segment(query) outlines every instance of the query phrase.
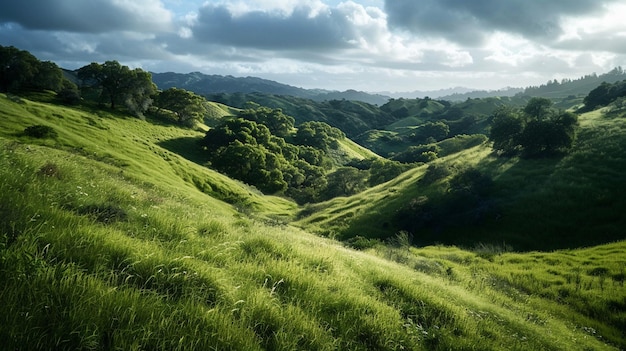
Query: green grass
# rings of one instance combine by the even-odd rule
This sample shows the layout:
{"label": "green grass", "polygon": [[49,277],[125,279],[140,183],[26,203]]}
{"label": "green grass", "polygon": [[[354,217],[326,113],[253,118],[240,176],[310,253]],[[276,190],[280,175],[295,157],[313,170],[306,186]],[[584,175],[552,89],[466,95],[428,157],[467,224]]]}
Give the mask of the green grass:
{"label": "green grass", "polygon": [[[216,208],[224,208],[223,200],[238,207],[243,206],[265,211],[268,216],[285,216],[293,210],[295,204],[283,199],[263,196],[258,191],[202,166],[202,154],[192,150],[194,141],[202,137],[202,132],[184,129],[172,126],[154,124],[118,113],[104,110],[76,109],[25,100],[20,104],[11,102],[0,94],[3,118],[0,122],[0,136],[15,138],[21,142],[38,144],[61,149],[96,160],[117,168],[119,172],[125,176],[165,187],[172,191],[194,197],[200,196],[205,201],[213,201]],[[58,134],[56,139],[33,139],[22,136],[22,130],[31,125],[45,125],[53,127]],[[200,192],[212,195],[208,200]]]}
{"label": "green grass", "polygon": [[[417,168],[392,181],[348,198],[340,198],[316,205],[310,216],[305,216],[297,222],[302,227],[344,239],[356,236],[375,238],[386,238],[395,234],[400,228],[390,221],[397,212],[412,202],[425,198],[433,204],[445,198],[448,191],[447,181],[460,169],[472,166],[493,179],[493,185],[487,198],[490,211],[482,220],[457,223],[454,217],[444,218],[442,224],[415,234],[418,243],[425,244],[433,243],[468,244],[479,242],[508,244],[519,250],[571,248],[624,240],[626,200],[621,194],[626,193],[626,178],[621,170],[626,168],[626,157],[623,152],[626,147],[626,119],[608,117],[597,111],[580,116],[580,129],[572,150],[566,156],[538,159],[503,158],[494,156],[488,143],[440,158],[432,164],[451,168],[450,174],[435,182],[422,182],[427,166]],[[466,142],[473,142],[473,138],[453,138],[440,142],[443,155],[447,149],[455,151]]]}
{"label": "green grass", "polygon": [[345,138],[338,141],[339,147],[335,150],[329,150],[336,164],[345,164],[353,160],[374,159],[381,157],[370,150],[356,143],[350,139]]}
{"label": "green grass", "polygon": [[[93,112],[26,101],[21,105],[0,97],[0,335],[5,349],[56,350],[439,350],[613,350],[626,348],[624,329],[626,292],[623,288],[626,248],[622,242],[584,249],[549,252],[510,253],[504,248],[485,246],[464,249],[446,246],[409,248],[410,236],[399,236],[394,246],[378,245],[364,252],[349,249],[338,243],[271,219],[289,217],[297,210],[279,198],[265,197],[240,184],[226,179],[159,145],[168,140],[197,137],[197,132],[152,124],[107,112]],[[216,189],[229,188],[236,194],[251,194],[247,211],[241,212],[210,191],[200,192],[194,176]],[[390,197],[403,196],[399,192],[427,170],[422,166],[376,189]],[[57,139],[32,139],[19,135],[25,127],[35,124],[50,124],[58,133]],[[483,160],[489,150],[477,147],[445,161]],[[368,208],[368,197],[342,199],[355,215]],[[337,214],[347,216],[342,207],[331,207]]]}
{"label": "green grass", "polygon": [[[450,175],[444,177],[433,182],[421,182],[427,171],[429,165],[422,165],[406,172],[400,176],[388,182],[369,189],[356,195],[345,198],[336,198],[323,203],[310,206],[310,209],[304,209],[304,213],[312,212],[310,216],[302,216],[295,224],[309,230],[342,239],[358,236],[383,239],[395,234],[400,230],[391,220],[398,211],[408,203],[422,196],[431,197],[446,192],[445,181]],[[431,164],[454,168],[475,165],[481,160],[489,155],[490,151],[486,145],[480,145],[450,156],[435,161]]]}

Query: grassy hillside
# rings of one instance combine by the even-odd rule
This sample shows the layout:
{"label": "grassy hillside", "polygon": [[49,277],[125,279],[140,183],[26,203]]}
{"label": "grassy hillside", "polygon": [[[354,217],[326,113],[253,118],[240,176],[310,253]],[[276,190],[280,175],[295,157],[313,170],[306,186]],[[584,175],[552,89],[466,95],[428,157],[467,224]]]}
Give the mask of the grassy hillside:
{"label": "grassy hillside", "polygon": [[[624,239],[625,218],[622,214],[626,209],[626,177],[621,170],[626,168],[626,157],[623,152],[626,147],[626,118],[608,117],[596,111],[581,116],[579,133],[572,151],[564,157],[540,159],[503,158],[492,155],[490,146],[485,144],[440,159],[431,164],[419,167],[390,182],[348,198],[339,198],[305,209],[299,224],[306,228],[344,239],[356,236],[375,238],[389,238],[403,228],[398,222],[410,220],[425,222],[420,230],[413,233],[415,242],[420,244],[441,243],[470,245],[477,242],[505,243],[519,249],[552,249],[590,245]],[[474,168],[494,181],[489,190],[474,204],[465,205],[462,200],[454,201],[449,192],[449,182],[454,175],[467,168]]]}
{"label": "grassy hillside", "polygon": [[[211,350],[617,350],[626,348],[625,243],[615,243],[588,249],[551,252],[503,253],[497,248],[484,246],[469,252],[455,247],[433,246],[419,249],[408,247],[408,237],[399,235],[392,246],[374,246],[362,253],[279,222],[297,211],[293,204],[278,198],[268,197],[194,163],[192,153],[183,157],[173,151],[185,150],[185,143],[202,133],[151,123],[106,111],[69,108],[0,96],[0,336],[6,349],[54,350]],[[36,139],[22,135],[24,128],[33,125],[48,125],[58,132],[58,138]],[[419,168],[390,183],[398,190],[425,169]],[[466,153],[477,163],[487,157],[487,150],[478,147]],[[584,122],[597,126],[606,122],[599,117]],[[393,186],[384,188],[393,195]]]}
{"label": "grassy hillside", "polygon": [[[263,196],[257,191],[191,161],[199,161],[203,158],[195,150],[193,143],[205,133],[157,123],[151,123],[116,112],[89,108],[76,109],[23,99],[12,101],[3,95],[0,96],[3,117],[0,121],[0,136],[19,140],[20,142],[33,143],[64,150],[69,153],[83,156],[119,168],[119,172],[126,177],[162,186],[169,190],[195,196],[202,191],[216,199],[247,208],[267,210],[267,215],[284,215],[290,213],[295,205],[284,199]],[[23,129],[33,125],[45,125],[53,127],[59,133],[56,139],[34,139],[23,136]],[[216,207],[224,207],[221,201],[216,201]],[[224,108],[216,105],[216,109]],[[44,95],[40,100],[46,100]]]}

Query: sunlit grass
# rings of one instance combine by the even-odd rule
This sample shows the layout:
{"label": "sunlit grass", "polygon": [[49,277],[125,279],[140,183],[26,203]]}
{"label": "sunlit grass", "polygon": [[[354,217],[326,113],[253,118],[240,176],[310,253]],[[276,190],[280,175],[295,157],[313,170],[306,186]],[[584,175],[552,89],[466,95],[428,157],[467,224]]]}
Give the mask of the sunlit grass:
{"label": "sunlit grass", "polygon": [[[208,171],[156,145],[159,141],[196,133],[103,113],[102,118],[84,111],[32,103],[35,114],[0,99],[2,108],[0,153],[0,336],[6,349],[243,350],[608,350],[625,348],[624,242],[584,249],[549,252],[511,253],[507,247],[486,246],[463,248],[435,246],[418,249],[409,246],[410,238],[399,236],[392,246],[378,245],[364,252],[351,250],[338,243],[289,226],[269,215],[288,217],[296,211],[281,199],[262,196],[253,190]],[[424,176],[426,165],[369,191],[369,197],[341,198],[320,206],[329,218],[360,214],[386,201],[415,194],[402,192]],[[211,178],[207,185],[228,187],[236,194],[251,194],[251,216],[198,190],[192,177]],[[50,113],[64,113],[63,122],[49,123],[60,133],[57,140],[33,140],[16,135],[28,124],[45,124]],[[478,164],[489,151],[481,147],[466,151],[467,158]],[[79,123],[83,113],[104,129]],[[465,160],[461,155],[442,161],[456,164]],[[428,185],[436,192],[441,182]]]}

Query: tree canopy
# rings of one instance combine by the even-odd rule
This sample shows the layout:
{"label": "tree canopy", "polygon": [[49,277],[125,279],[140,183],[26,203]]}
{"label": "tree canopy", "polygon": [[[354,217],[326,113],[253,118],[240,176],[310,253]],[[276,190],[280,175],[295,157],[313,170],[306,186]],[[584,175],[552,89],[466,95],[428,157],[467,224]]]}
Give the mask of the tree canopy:
{"label": "tree canopy", "polygon": [[207,102],[203,97],[187,90],[175,88],[171,88],[157,94],[153,103],[156,107],[166,109],[171,111],[176,115],[177,121],[181,126],[193,127],[197,121],[201,121],[204,116],[207,112],[206,104]]}
{"label": "tree canopy", "polygon": [[583,111],[590,111],[596,108],[607,105],[619,98],[626,96],[626,79],[612,84],[610,83],[604,82],[594,89],[590,91],[588,95],[584,99],[584,105]]}
{"label": "tree canopy", "polygon": [[123,103],[134,113],[139,114],[143,113],[150,105],[152,101],[150,97],[156,93],[156,86],[152,81],[150,73],[144,71],[139,68],[132,70],[116,61],[107,61],[102,64],[94,62],[79,69],[78,72],[78,78],[82,80],[83,86],[98,90],[102,99],[106,99],[113,110],[118,104]]}
{"label": "tree canopy", "polygon": [[559,111],[550,108],[552,104],[550,100],[543,98],[532,98],[522,110],[510,107],[503,107],[496,110],[492,116],[491,132],[489,137],[493,144],[493,149],[503,155],[514,155],[520,153],[526,157],[538,157],[552,154],[556,152],[564,151],[570,148],[575,137],[575,132],[578,121],[577,115],[571,112]]}
{"label": "tree canopy", "polygon": [[269,128],[270,132],[275,135],[283,138],[289,136],[293,131],[295,120],[294,118],[283,113],[282,109],[274,109],[267,107],[263,107],[251,102],[248,108],[239,113],[238,117],[264,125]]}
{"label": "tree canopy", "polygon": [[311,146],[325,150],[332,148],[337,148],[337,140],[345,138],[345,134],[340,130],[331,126],[324,122],[314,121],[306,122],[299,125],[294,140],[295,144]]}
{"label": "tree canopy", "polygon": [[[310,164],[299,157],[299,151],[296,146],[286,143],[284,139],[271,134],[269,128],[256,122],[237,117],[228,120],[207,132],[201,144],[208,152],[208,157],[212,166],[234,178],[238,179],[255,186],[267,193],[279,193],[285,191],[287,187],[296,188],[303,185],[308,176],[307,171],[313,168],[322,168]],[[321,174],[325,174],[322,169]]]}
{"label": "tree canopy", "polygon": [[68,83],[64,77],[61,70],[55,63],[48,61],[41,62],[37,58],[27,51],[20,50],[12,46],[6,47],[0,45],[0,91],[7,92],[12,92],[22,90],[51,90],[58,92]]}

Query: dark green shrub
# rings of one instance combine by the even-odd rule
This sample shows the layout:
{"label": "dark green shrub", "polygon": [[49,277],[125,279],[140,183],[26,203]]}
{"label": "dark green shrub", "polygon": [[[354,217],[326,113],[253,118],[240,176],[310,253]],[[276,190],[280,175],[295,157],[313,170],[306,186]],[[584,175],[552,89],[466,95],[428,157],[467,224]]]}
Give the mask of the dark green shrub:
{"label": "dark green shrub", "polygon": [[56,138],[58,134],[52,127],[43,125],[35,125],[25,128],[23,133],[24,135],[35,138]]}
{"label": "dark green shrub", "polygon": [[371,248],[372,248],[381,243],[380,240],[367,238],[358,235],[356,236],[348,239],[344,242],[346,246],[358,250],[365,250]]}
{"label": "dark green shrub", "polygon": [[37,174],[41,176],[54,178],[61,179],[62,177],[59,167],[55,164],[50,162],[48,162],[40,168]]}
{"label": "dark green shrub", "polygon": [[62,103],[70,105],[76,105],[80,103],[81,101],[81,97],[80,93],[77,89],[69,88],[65,88],[58,92],[57,97]]}

